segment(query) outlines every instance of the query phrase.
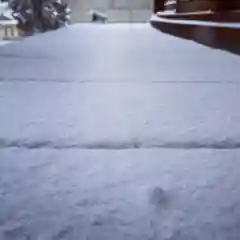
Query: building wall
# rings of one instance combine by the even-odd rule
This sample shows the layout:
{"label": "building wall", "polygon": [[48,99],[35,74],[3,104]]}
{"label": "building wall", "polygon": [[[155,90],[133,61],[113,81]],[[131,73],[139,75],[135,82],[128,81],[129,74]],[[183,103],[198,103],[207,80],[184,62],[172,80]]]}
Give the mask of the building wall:
{"label": "building wall", "polygon": [[210,10],[210,9],[214,11],[215,10],[219,10],[224,11],[234,9],[239,9],[240,7],[240,0],[179,0],[179,9],[178,7],[179,12],[190,12],[199,11]]}
{"label": "building wall", "polygon": [[99,10],[103,12],[108,16],[109,22],[141,22],[148,21],[152,13],[153,0],[63,0],[64,2],[68,2],[73,11],[72,18],[74,22],[87,22],[91,20],[90,16],[88,14],[89,9],[95,9]]}

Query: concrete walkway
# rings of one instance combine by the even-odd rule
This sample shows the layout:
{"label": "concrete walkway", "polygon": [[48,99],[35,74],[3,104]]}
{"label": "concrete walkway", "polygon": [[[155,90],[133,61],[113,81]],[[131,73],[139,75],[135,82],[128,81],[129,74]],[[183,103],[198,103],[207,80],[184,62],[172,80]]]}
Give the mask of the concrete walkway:
{"label": "concrete walkway", "polygon": [[214,240],[240,240],[239,221],[240,217],[239,190],[240,148],[239,76],[240,60],[239,56],[201,46],[195,43],[165,35],[144,24],[94,25],[86,24],[74,26],[23,40],[0,48],[0,239],[89,240],[120,240],[124,239],[139,240],[153,239],[158,240]]}

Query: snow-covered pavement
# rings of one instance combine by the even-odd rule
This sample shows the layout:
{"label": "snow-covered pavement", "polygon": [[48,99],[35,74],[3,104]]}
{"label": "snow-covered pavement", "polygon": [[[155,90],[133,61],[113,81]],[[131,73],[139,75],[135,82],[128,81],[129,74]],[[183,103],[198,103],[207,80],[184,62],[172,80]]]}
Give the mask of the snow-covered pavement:
{"label": "snow-covered pavement", "polygon": [[148,24],[108,24],[104,25],[82,24],[32,37],[0,48],[0,239],[67,240],[120,240],[124,239],[149,240],[240,240],[239,224],[240,214],[239,200],[240,115],[238,109],[240,85],[239,78],[240,58],[236,55],[202,46],[193,42],[169,36],[152,29]]}

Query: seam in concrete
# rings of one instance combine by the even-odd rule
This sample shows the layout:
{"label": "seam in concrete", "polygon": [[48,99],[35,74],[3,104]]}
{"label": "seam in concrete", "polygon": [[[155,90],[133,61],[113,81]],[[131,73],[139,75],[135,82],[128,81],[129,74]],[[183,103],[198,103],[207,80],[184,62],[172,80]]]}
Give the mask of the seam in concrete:
{"label": "seam in concrete", "polygon": [[119,83],[124,84],[130,83],[143,84],[230,84],[239,85],[240,83],[239,79],[235,78],[237,79],[235,81],[223,80],[212,80],[192,81],[180,80],[182,79],[176,80],[168,80],[164,81],[158,80],[150,80],[146,81],[138,79],[139,80],[121,79],[114,80],[112,79],[97,79],[99,78],[93,79],[78,80],[76,79],[51,79],[31,78],[27,78],[29,77],[23,78],[12,78],[0,77],[0,83],[9,83],[14,82],[25,83],[29,82],[42,83],[59,83],[72,84],[70,83],[79,84],[100,84],[104,83],[113,84]]}
{"label": "seam in concrete", "polygon": [[134,140],[124,141],[95,142],[89,143],[74,142],[61,140],[57,141],[45,140],[39,141],[35,141],[20,139],[11,140],[5,139],[0,139],[0,149],[14,148],[27,149],[56,149],[60,150],[69,149],[75,149],[110,150],[114,150],[137,149],[150,149],[154,148],[171,149],[184,149],[188,150],[201,149],[220,149],[225,150],[236,149],[240,149],[240,141],[233,139],[214,140],[198,141],[177,141],[147,142]]}

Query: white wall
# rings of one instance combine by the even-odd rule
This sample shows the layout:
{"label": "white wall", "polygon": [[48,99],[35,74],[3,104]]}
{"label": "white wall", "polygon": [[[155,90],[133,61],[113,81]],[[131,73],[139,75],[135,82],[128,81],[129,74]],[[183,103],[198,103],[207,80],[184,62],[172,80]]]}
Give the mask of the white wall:
{"label": "white wall", "polygon": [[74,10],[72,15],[73,21],[90,21],[90,17],[87,13],[89,9],[97,9],[105,13],[108,17],[110,22],[141,22],[148,21],[151,15],[152,11],[152,4],[153,0],[62,0],[68,2],[70,6]]}

